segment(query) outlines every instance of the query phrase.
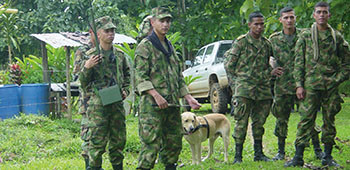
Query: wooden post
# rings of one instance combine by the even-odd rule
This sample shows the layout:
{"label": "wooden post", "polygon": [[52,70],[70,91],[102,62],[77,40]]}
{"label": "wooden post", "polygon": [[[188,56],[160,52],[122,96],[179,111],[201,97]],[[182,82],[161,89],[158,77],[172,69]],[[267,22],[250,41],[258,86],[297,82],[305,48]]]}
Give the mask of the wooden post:
{"label": "wooden post", "polygon": [[71,94],[70,77],[70,47],[66,47],[66,90],[67,106],[67,115],[69,120],[73,119],[72,118],[71,107]]}
{"label": "wooden post", "polygon": [[48,67],[48,58],[47,54],[46,43],[42,41],[41,42],[42,59],[43,73],[43,80],[45,83],[49,83],[50,81]]}

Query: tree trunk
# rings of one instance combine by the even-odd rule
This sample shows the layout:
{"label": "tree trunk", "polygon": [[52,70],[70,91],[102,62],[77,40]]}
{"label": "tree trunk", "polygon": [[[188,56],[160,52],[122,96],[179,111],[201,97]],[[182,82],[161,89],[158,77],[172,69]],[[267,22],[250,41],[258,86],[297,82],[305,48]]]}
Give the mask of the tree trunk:
{"label": "tree trunk", "polygon": [[8,47],[9,59],[9,64],[13,63],[12,62],[12,49],[10,45],[8,43]]}

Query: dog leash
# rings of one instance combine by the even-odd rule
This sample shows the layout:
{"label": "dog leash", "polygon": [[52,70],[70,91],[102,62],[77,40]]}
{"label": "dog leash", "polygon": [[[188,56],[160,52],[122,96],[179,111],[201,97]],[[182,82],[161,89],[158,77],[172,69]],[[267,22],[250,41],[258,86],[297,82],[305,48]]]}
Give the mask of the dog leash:
{"label": "dog leash", "polygon": [[[168,107],[192,107],[189,105],[184,105],[172,104],[168,104]],[[156,104],[152,104],[152,107],[158,107],[158,105]]]}

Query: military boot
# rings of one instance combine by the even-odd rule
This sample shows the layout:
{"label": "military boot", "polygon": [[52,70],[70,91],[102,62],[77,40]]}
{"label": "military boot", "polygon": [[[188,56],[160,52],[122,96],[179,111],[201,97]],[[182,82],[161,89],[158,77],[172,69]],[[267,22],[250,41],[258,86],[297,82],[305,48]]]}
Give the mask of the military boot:
{"label": "military boot", "polygon": [[275,156],[275,157],[272,158],[273,161],[282,160],[284,160],[285,156],[285,138],[278,138],[278,152]]}
{"label": "military boot", "polygon": [[165,168],[165,170],[176,170],[177,164],[175,163],[171,164],[167,164]]}
{"label": "military boot", "polygon": [[233,164],[238,164],[242,163],[242,156],[243,144],[236,144],[235,149],[235,155],[234,159]]}
{"label": "military boot", "polygon": [[322,160],[322,165],[327,165],[331,167],[332,166],[336,167],[340,167],[340,165],[334,161],[332,156],[331,155],[333,147],[333,145],[331,144],[325,144],[325,152],[323,156],[321,162]]}
{"label": "military boot", "polygon": [[84,158],[85,165],[85,169],[88,170],[89,166],[89,158]]}
{"label": "military boot", "polygon": [[303,166],[304,162],[303,159],[303,157],[305,146],[304,144],[300,144],[302,145],[295,146],[296,150],[295,155],[292,160],[289,161],[284,164],[285,167]]}
{"label": "military boot", "polygon": [[112,165],[113,169],[114,170],[123,170],[123,164],[121,161],[121,163],[116,165]]}
{"label": "military boot", "polygon": [[264,155],[262,145],[262,140],[254,140],[254,161],[271,161],[271,159]]}
{"label": "military boot", "polygon": [[324,154],[322,151],[322,150],[320,146],[320,142],[318,136],[317,134],[317,136],[312,138],[312,142],[314,150],[315,155],[317,159],[321,160]]}
{"label": "military boot", "polygon": [[99,167],[90,167],[90,166],[86,169],[89,170],[104,170],[101,166]]}

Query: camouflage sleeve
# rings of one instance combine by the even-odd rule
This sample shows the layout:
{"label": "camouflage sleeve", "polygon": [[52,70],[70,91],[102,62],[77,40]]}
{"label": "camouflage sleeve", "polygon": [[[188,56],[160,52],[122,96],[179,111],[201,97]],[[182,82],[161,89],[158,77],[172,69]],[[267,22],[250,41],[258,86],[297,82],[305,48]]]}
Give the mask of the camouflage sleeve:
{"label": "camouflage sleeve", "polygon": [[122,87],[123,89],[127,94],[128,96],[130,93],[130,89],[129,91],[130,83],[130,79],[131,81],[130,74],[130,67],[127,61],[127,56],[125,54],[121,53],[123,60],[122,67],[123,79],[123,83]]}
{"label": "camouflage sleeve", "polygon": [[225,68],[227,75],[229,75],[229,77],[235,77],[235,71],[237,62],[240,56],[240,52],[242,48],[241,47],[240,41],[238,41],[236,40],[232,46],[232,48],[230,49],[224,54],[225,58],[224,68]]}
{"label": "camouflage sleeve", "polygon": [[180,76],[179,84],[180,86],[180,97],[184,97],[185,95],[189,94],[189,90],[187,86],[183,76],[182,73],[182,60],[179,60],[178,69],[178,73]]}
{"label": "camouflage sleeve", "polygon": [[78,74],[81,69],[80,68],[82,60],[82,50],[80,47],[75,53],[74,58],[74,63],[73,74],[75,77],[77,73]]}
{"label": "camouflage sleeve", "polygon": [[79,80],[81,84],[82,88],[86,88],[91,81],[93,80],[92,76],[93,70],[92,72],[93,68],[88,69],[84,67],[85,63],[88,59],[89,57],[85,55],[84,55],[81,63],[80,66],[81,70],[80,68]]}
{"label": "camouflage sleeve", "polygon": [[154,87],[150,79],[150,65],[149,58],[152,57],[152,52],[150,51],[152,47],[150,43],[147,44],[144,39],[137,47],[135,53],[135,82],[137,85],[137,89],[140,94],[146,91],[153,89]]}
{"label": "camouflage sleeve", "polygon": [[304,87],[305,75],[305,57],[306,43],[304,37],[303,39],[303,35],[300,35],[296,43],[295,52],[295,62],[293,74],[295,80],[296,86],[297,87]]}
{"label": "camouflage sleeve", "polygon": [[337,54],[341,59],[342,60],[339,72],[337,74],[336,80],[339,84],[349,79],[350,71],[350,48],[348,42],[344,39],[342,35],[339,35],[339,39],[337,36],[338,43],[339,41],[337,48]]}

